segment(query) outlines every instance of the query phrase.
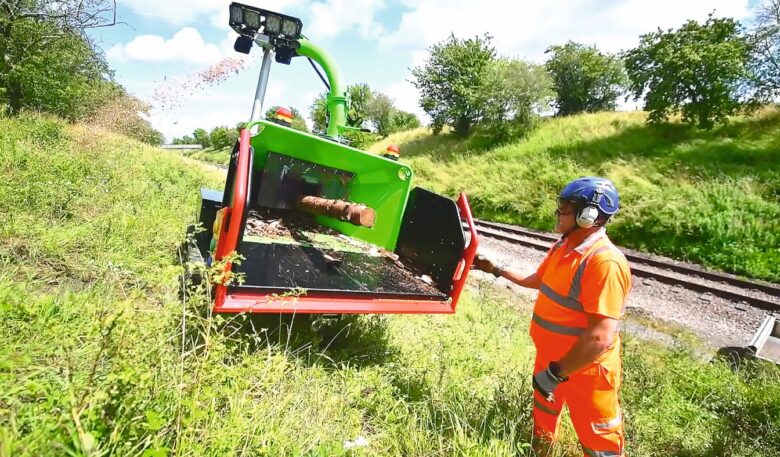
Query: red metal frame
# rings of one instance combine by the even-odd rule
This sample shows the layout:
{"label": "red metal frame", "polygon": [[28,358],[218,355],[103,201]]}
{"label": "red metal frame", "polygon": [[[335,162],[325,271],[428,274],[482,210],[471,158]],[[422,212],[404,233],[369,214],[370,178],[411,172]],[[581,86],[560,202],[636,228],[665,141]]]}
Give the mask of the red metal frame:
{"label": "red metal frame", "polygon": [[[264,293],[251,293],[239,291],[229,292],[225,285],[217,285],[213,312],[218,313],[239,313],[243,312],[266,313],[338,314],[383,313],[406,314],[449,314],[454,313],[478,247],[478,237],[466,195],[461,193],[457,201],[460,212],[469,226],[470,240],[456,269],[453,278],[453,290],[450,298],[444,301],[426,300],[415,300],[357,297],[341,294],[328,294],[316,293],[293,296]],[[221,259],[229,253],[235,251],[243,217],[249,174],[249,131],[245,129],[241,131],[238,159],[232,205],[226,212],[225,217],[227,224],[223,223],[215,254],[216,259]],[[233,266],[228,262],[225,267],[225,272],[229,272]]]}

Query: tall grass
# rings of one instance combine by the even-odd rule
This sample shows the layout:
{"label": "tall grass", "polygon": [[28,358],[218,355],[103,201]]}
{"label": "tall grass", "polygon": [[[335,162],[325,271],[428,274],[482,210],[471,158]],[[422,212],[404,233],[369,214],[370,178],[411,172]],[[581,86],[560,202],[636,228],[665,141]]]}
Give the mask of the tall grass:
{"label": "tall grass", "polygon": [[549,230],[553,223],[552,214],[557,193],[568,180],[585,175],[601,175],[614,179],[620,191],[623,209],[609,229],[616,241],[629,247],[697,262],[715,268],[751,277],[780,282],[780,119],[780,111],[768,109],[754,118],[734,118],[731,123],[708,132],[693,130],[677,122],[654,127],[645,125],[645,113],[604,113],[549,119],[522,141],[485,151],[468,141],[460,141],[448,135],[433,136],[425,128],[396,134],[373,146],[371,150],[380,151],[389,143],[400,144],[402,159],[411,164],[420,185],[454,196],[459,190],[465,190],[478,217]]}
{"label": "tall grass", "polygon": [[[178,298],[180,267],[174,253],[197,204],[197,187],[219,185],[216,180],[166,154],[125,139],[68,127],[50,119],[1,120],[0,125],[0,215],[7,223],[0,225],[0,456],[83,455],[128,455],[451,456],[507,456],[526,453],[530,435],[531,390],[528,382],[533,351],[528,333],[529,303],[473,279],[454,316],[359,317],[336,323],[302,317],[211,316],[206,294],[195,292],[186,302]],[[630,338],[626,342],[625,412],[630,455],[751,456],[780,454],[780,369],[747,361],[733,366],[721,361],[705,363],[682,350],[676,352]],[[576,439],[567,425],[556,455],[580,455]],[[363,436],[366,446],[349,447]]]}

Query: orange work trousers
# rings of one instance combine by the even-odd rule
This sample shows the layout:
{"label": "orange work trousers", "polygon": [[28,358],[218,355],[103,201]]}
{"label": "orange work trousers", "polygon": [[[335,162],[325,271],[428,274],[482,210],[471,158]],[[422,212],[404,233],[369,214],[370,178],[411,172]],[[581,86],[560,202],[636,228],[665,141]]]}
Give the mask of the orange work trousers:
{"label": "orange work trousers", "polygon": [[[579,373],[572,374],[566,382],[559,384],[554,393],[554,402],[549,402],[534,390],[534,405],[533,410],[534,428],[533,432],[535,439],[542,439],[549,442],[554,442],[556,438],[562,410],[564,405],[568,407],[571,419],[583,450],[583,455],[590,457],[624,457],[624,440],[622,416],[619,403],[620,367],[611,370],[599,362]],[[542,364],[537,357],[534,374],[547,368],[547,363]]]}

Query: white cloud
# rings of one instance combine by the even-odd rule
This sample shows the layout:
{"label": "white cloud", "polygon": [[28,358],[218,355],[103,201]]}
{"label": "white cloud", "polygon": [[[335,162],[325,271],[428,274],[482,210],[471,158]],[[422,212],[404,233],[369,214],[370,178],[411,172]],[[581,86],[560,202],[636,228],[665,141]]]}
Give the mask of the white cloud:
{"label": "white cloud", "polygon": [[385,52],[394,49],[418,51],[444,39],[451,33],[463,38],[489,32],[494,38],[493,42],[500,53],[538,60],[544,60],[544,50],[550,45],[563,43],[570,40],[596,45],[604,51],[614,52],[637,45],[639,35],[660,28],[678,27],[687,19],[703,20],[714,10],[716,16],[745,17],[748,12],[748,0],[658,0],[651,2],[644,0],[630,0],[619,2],[607,2],[600,0],[561,0],[508,2],[504,0],[483,0],[476,2],[469,0],[404,0],[405,4],[413,10],[403,14],[398,29],[381,38],[380,43]]}
{"label": "white cloud", "polygon": [[[232,0],[122,0],[121,5],[128,8],[139,15],[164,21],[176,25],[197,23],[198,26],[205,22],[217,28],[227,27],[228,21],[228,7]],[[284,13],[306,1],[304,0],[241,0],[242,3],[277,12]]]}
{"label": "white cloud", "polygon": [[424,124],[431,120],[421,108],[419,104],[419,93],[409,80],[412,78],[409,74],[406,78],[382,90],[385,94],[393,100],[394,104],[398,109],[409,112],[414,113]]}
{"label": "white cloud", "polygon": [[332,38],[345,31],[356,29],[361,35],[367,38],[378,38],[383,32],[381,25],[374,18],[377,12],[385,7],[385,0],[327,0],[323,3],[315,3],[311,5],[310,12],[311,22],[306,26],[308,35],[324,38]]}
{"label": "white cloud", "polygon": [[202,0],[123,0],[121,5],[130,9],[135,13],[139,15],[157,19],[173,24],[183,24],[191,22],[202,15],[211,15],[220,8],[227,10],[228,1]]}
{"label": "white cloud", "polygon": [[179,62],[205,64],[214,62],[226,54],[219,46],[225,46],[224,42],[219,45],[205,42],[197,30],[186,26],[169,39],[156,35],[138,35],[129,43],[115,45],[107,51],[108,59],[124,62],[129,60],[153,62]]}

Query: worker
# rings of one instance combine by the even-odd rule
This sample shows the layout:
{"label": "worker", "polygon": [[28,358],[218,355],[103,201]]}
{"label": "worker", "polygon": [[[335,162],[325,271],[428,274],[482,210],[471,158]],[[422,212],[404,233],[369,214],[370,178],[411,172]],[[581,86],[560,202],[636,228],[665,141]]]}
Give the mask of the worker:
{"label": "worker", "polygon": [[382,153],[382,156],[389,159],[397,161],[399,159],[400,155],[400,150],[398,146],[394,144],[391,144],[387,146],[386,151]]}
{"label": "worker", "polygon": [[566,405],[586,457],[624,456],[623,418],[619,402],[621,367],[619,321],[624,315],[626,297],[631,286],[631,273],[625,257],[611,242],[605,232],[605,226],[619,209],[619,192],[610,180],[597,177],[586,177],[571,181],[560,192],[557,203],[555,231],[563,235],[551,248],[545,258],[534,273],[527,275],[515,269],[501,267],[479,253],[475,260],[474,267],[523,286],[540,290],[534,306],[530,330],[536,353],[532,382],[533,388],[533,447],[538,455],[549,455],[555,442],[562,410]]}

